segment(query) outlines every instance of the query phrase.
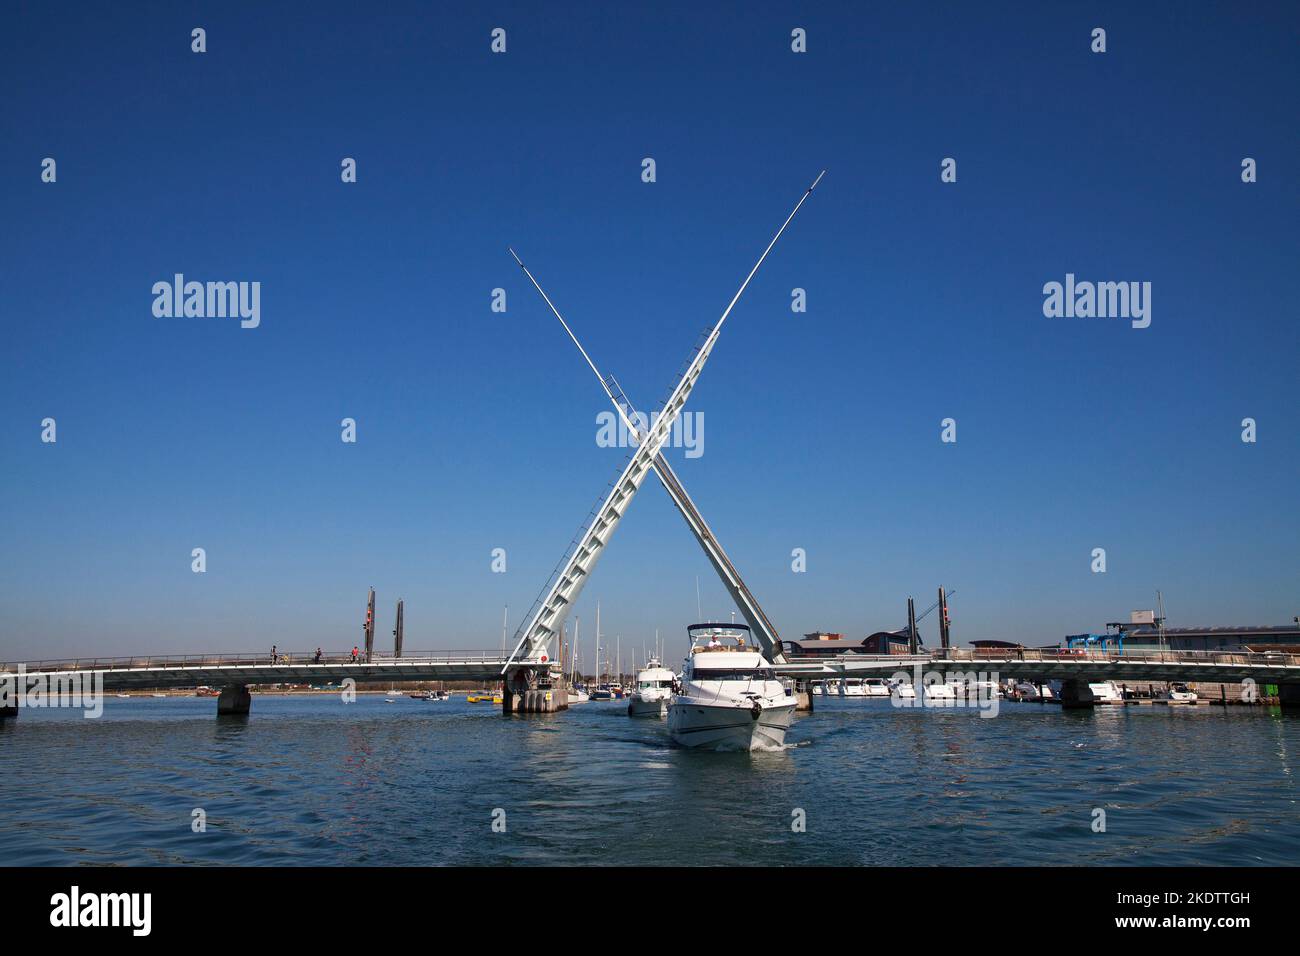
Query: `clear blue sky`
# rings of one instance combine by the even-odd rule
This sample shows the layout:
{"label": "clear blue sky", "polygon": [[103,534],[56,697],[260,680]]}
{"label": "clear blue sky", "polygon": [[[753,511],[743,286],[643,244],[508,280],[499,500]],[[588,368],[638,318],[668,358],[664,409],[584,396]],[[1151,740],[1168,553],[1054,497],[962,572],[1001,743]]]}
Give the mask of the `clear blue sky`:
{"label": "clear blue sky", "polygon": [[[359,638],[367,586],[378,588],[383,648],[397,597],[405,598],[409,648],[496,646],[504,603],[514,627],[623,455],[594,441],[604,396],[505,250],[514,245],[599,360],[643,407],[662,397],[699,331],[714,321],[765,242],[818,169],[829,173],[735,311],[688,407],[705,415],[705,454],[670,459],[783,635],[824,628],[856,636],[903,624],[907,594],[927,605],[940,582],[954,589],[954,637],[1051,641],[1150,606],[1162,588],[1172,624],[1286,623],[1298,611],[1297,216],[1300,15],[1293,4],[839,5],[553,5],[153,4],[9,4],[0,21],[0,247],[4,374],[0,378],[0,657],[347,645]],[[606,634],[638,648],[658,627],[680,651],[701,583],[706,617],[730,612],[724,590],[653,478],[637,498],[579,605],[588,658],[597,597]],[[153,318],[151,286],[179,272],[192,279],[261,281],[261,327],[245,331],[233,319]],[[1042,286],[1070,272],[1082,279],[1152,282],[1152,322],[1044,318]],[[340,183],[341,158],[357,158],[358,183]],[[940,444],[940,419],[957,419],[957,444]],[[490,54],[489,31],[507,29],[508,53]],[[1106,54],[1089,52],[1092,27],[1108,29]],[[358,443],[340,442],[342,417],[358,420]],[[958,183],[940,183],[942,158],[958,160]],[[807,29],[809,53],[790,52],[792,28]],[[1241,183],[1241,158],[1257,159],[1259,182]],[[207,54],[190,52],[192,27],[207,29]],[[1258,420],[1258,443],[1240,441],[1242,418]],[[206,548],[208,572],[191,573],[191,548]],[[808,313],[790,312],[794,286],[807,289]],[[40,443],[44,417],[57,419],[57,444]],[[1107,549],[1107,574],[1090,573],[1094,547]],[[490,572],[494,547],[507,549],[508,573]],[[45,156],[57,158],[57,183],[39,181]],[[656,159],[658,182],[641,183],[641,159]],[[508,290],[506,314],[488,308],[496,286]],[[807,550],[807,573],[789,570],[794,547]]]}

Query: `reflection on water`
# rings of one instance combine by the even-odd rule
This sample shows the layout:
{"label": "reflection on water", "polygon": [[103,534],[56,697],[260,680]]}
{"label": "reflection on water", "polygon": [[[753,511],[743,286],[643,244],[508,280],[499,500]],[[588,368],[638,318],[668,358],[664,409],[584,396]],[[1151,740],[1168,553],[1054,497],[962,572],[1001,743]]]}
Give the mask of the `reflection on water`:
{"label": "reflection on water", "polygon": [[[817,701],[818,712],[797,720],[784,751],[749,754],[696,752],[670,746],[662,721],[628,719],[620,702],[582,704],[563,714],[502,717],[494,706],[364,696],[349,706],[334,697],[256,697],[248,719],[217,719],[212,699],[107,699],[103,719],[87,722],[78,712],[28,711],[0,725],[0,840],[6,864],[130,863],[335,864],[375,865],[580,863],[745,864],[1290,864],[1300,861],[1300,812],[1290,760],[1300,721],[1258,708],[1101,707],[1092,712],[1005,703],[998,718],[980,719],[977,711],[894,709],[887,700]],[[1095,807],[1106,809],[1106,833],[1090,830]],[[191,812],[206,811],[207,832],[191,832]],[[504,811],[506,833],[492,832],[493,811]],[[806,833],[790,827],[797,810],[806,821]]]}

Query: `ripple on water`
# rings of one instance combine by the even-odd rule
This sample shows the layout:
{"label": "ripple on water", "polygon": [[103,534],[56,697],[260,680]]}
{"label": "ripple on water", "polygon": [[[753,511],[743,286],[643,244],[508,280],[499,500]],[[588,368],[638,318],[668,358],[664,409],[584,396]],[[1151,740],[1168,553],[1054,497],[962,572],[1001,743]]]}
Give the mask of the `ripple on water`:
{"label": "ripple on water", "polygon": [[[31,711],[0,725],[0,840],[8,864],[521,864],[582,862],[692,864],[1295,864],[1300,841],[1300,815],[1291,758],[1300,743],[1300,721],[1242,708],[1110,708],[1083,715],[1050,707],[1005,705],[994,720],[963,712],[894,709],[884,701],[817,702],[818,711],[797,721],[779,752],[707,753],[672,747],[662,721],[629,721],[621,706],[592,703],[558,715],[503,719],[494,708],[365,697],[348,706],[337,698],[256,697],[248,720],[215,720],[208,699],[110,699],[100,721],[54,711]],[[1092,832],[1094,808],[1106,810],[1106,832]],[[195,809],[206,813],[206,833],[190,829]],[[493,832],[494,813],[504,815],[505,833]],[[807,832],[791,827],[801,810]]]}

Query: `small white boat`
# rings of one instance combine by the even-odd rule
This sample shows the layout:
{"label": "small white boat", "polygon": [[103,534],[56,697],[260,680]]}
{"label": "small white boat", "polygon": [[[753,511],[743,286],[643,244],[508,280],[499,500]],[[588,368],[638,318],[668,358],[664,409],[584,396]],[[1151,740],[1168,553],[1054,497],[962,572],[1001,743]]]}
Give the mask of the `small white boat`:
{"label": "small white boat", "polygon": [[1054,699],[1054,695],[1050,686],[1046,684],[1038,685],[1025,681],[1016,684],[1016,690],[1020,699],[1029,701],[1042,702]]}
{"label": "small white boat", "polygon": [[861,678],[845,677],[839,684],[839,693],[841,697],[889,697],[891,692],[890,687],[883,678]]}
{"label": "small white boat", "polygon": [[791,689],[778,679],[770,664],[754,646],[748,626],[735,624],[697,624],[687,628],[692,644],[684,664],[679,686],[668,706],[668,731],[675,742],[686,747],[748,751],[781,748],[795,715],[796,700]]}
{"label": "small white boat", "polygon": [[958,688],[955,684],[945,682],[922,685],[922,694],[924,699],[948,701],[956,701]]}
{"label": "small white boat", "polygon": [[1197,694],[1189,689],[1186,684],[1180,683],[1170,683],[1166,698],[1171,703],[1176,703],[1195,704],[1199,699]]}
{"label": "small white boat", "polygon": [[865,696],[864,690],[862,684],[862,679],[858,678],[843,678],[839,683],[838,691],[840,697],[844,698]]}
{"label": "small white boat", "polygon": [[671,670],[664,668],[658,659],[652,657],[647,663],[647,667],[638,672],[635,689],[630,696],[628,706],[628,716],[633,717],[661,717],[666,716],[675,681],[675,675]]}
{"label": "small white boat", "polygon": [[895,700],[910,699],[915,699],[916,695],[915,689],[911,681],[900,678],[891,678],[885,682],[891,698]]}
{"label": "small white boat", "polygon": [[1123,696],[1119,687],[1112,680],[1103,682],[1095,682],[1088,685],[1094,699],[1094,703],[1103,703],[1107,704],[1118,703],[1123,703]]}
{"label": "small white boat", "polygon": [[580,703],[589,702],[590,698],[589,694],[584,689],[577,687],[570,687],[568,691],[568,701],[570,705]]}

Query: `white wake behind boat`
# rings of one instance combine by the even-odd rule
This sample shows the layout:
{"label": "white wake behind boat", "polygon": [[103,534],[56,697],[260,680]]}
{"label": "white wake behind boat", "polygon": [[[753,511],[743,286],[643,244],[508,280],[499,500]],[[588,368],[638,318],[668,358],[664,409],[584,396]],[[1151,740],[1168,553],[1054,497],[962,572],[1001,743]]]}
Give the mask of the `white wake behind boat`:
{"label": "white wake behind boat", "polygon": [[637,673],[636,686],[629,699],[628,712],[629,717],[662,717],[667,714],[675,680],[675,675],[670,669],[664,668],[657,658],[652,657],[647,663],[647,667]]}
{"label": "white wake behind boat", "polygon": [[777,677],[771,666],[753,644],[748,626],[733,624],[697,624],[687,628],[692,645],[684,663],[679,688],[668,705],[668,730],[673,740],[682,746],[721,750],[760,750],[781,748],[795,715],[796,699]]}

